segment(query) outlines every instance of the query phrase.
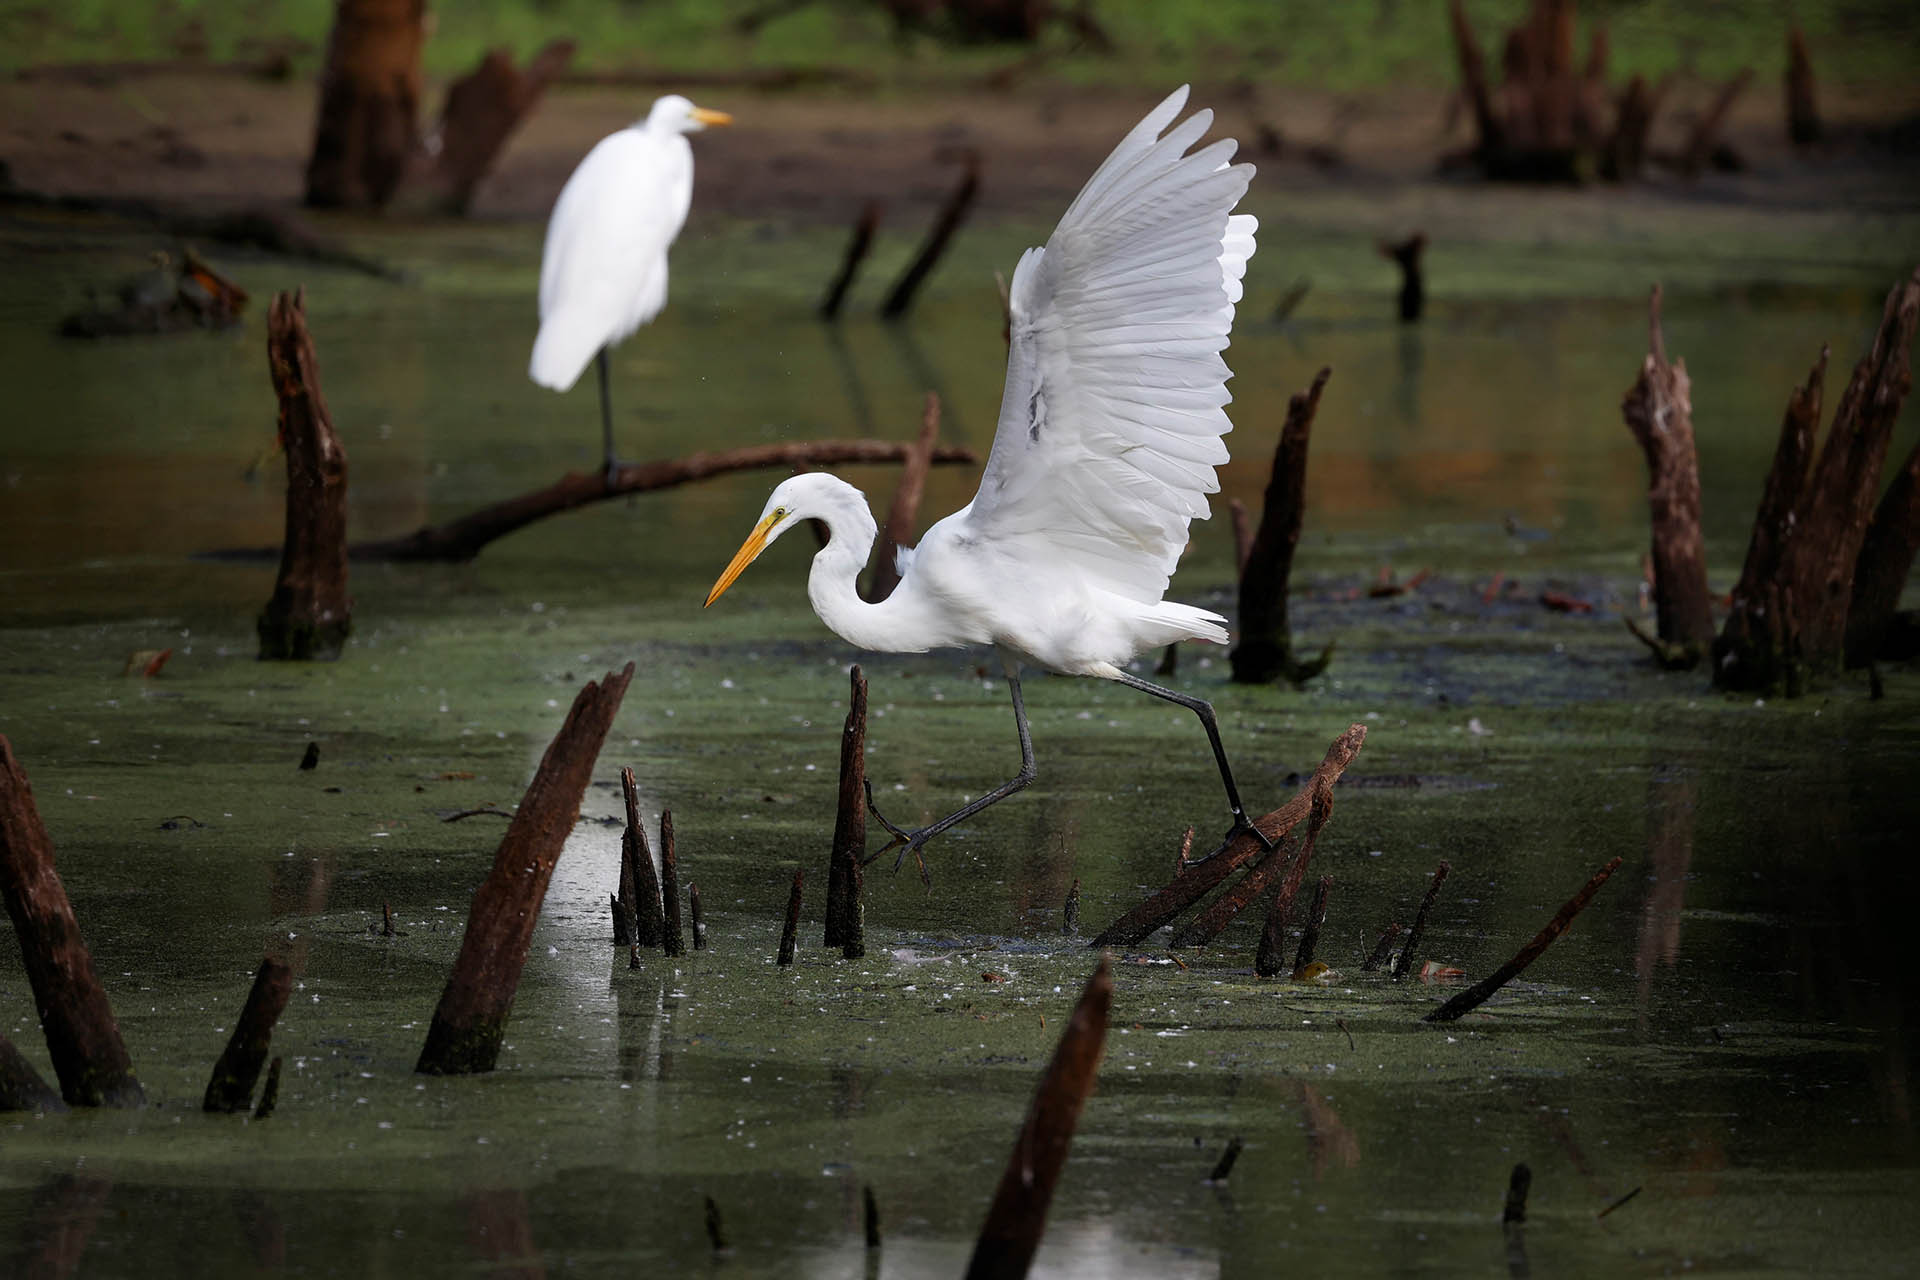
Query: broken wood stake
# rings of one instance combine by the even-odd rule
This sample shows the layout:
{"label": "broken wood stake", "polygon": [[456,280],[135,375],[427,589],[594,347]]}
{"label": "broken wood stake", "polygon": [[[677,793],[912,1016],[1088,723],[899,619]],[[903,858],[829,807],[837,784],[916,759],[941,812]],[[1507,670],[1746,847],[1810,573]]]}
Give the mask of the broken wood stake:
{"label": "broken wood stake", "polygon": [[1330,375],[1330,368],[1321,368],[1307,392],[1292,395],[1276,449],[1260,521],[1240,574],[1238,588],[1240,638],[1229,654],[1234,682],[1264,684],[1282,677],[1298,685],[1323,671],[1331,659],[1331,645],[1317,659],[1303,662],[1294,657],[1288,618],[1287,600],[1291,565],[1301,532],[1309,440],[1321,393]]}
{"label": "broken wood stake", "polygon": [[338,658],[350,632],[352,602],[347,591],[347,462],[345,450],[334,428],[320,388],[315,347],[305,322],[304,292],[275,294],[269,307],[267,344],[271,378],[279,403],[278,430],[287,465],[284,531],[276,586],[257,623],[261,659],[305,660]]}
{"label": "broken wood stake", "polygon": [[881,219],[883,207],[881,201],[869,199],[865,204],[855,224],[840,266],[818,309],[819,318],[829,321],[836,320],[846,295],[869,252]]}
{"label": "broken wood stake", "polygon": [[1277,892],[1270,900],[1261,935],[1255,954],[1254,971],[1257,977],[1270,978],[1278,976],[1284,970],[1284,955],[1285,933],[1289,921],[1291,902],[1282,902]]}
{"label": "broken wood stake", "polygon": [[1507,962],[1481,982],[1457,994],[1438,1009],[1426,1015],[1422,1021],[1445,1022],[1454,1020],[1481,1004],[1527,968],[1564,931],[1621,864],[1621,858],[1615,857],[1601,869],[1570,899],[1559,910],[1543,929]]}
{"label": "broken wood stake", "polygon": [[1307,977],[1307,970],[1314,960],[1314,954],[1320,930],[1324,925],[1328,908],[1328,900],[1333,879],[1332,875],[1323,875],[1320,879],[1311,910],[1297,950],[1291,976],[1296,982]]}
{"label": "broken wood stake", "polygon": [[29,781],[6,736],[0,733],[0,886],[22,955],[23,964],[64,1101],[72,1106],[140,1107],[145,1099],[55,865],[52,843],[35,805]]}
{"label": "broken wood stake", "polygon": [[1511,1172],[1509,1184],[1504,1203],[1502,1219],[1503,1224],[1515,1224],[1524,1223],[1526,1215],[1526,1204],[1530,1188],[1531,1174],[1529,1166],[1523,1162],[1516,1163]]}
{"label": "broken wood stake", "polygon": [[686,951],[679,898],[677,858],[674,829],[670,811],[663,809],[660,817],[661,859],[661,885],[664,913],[661,943],[664,954],[670,957],[682,956]]}
{"label": "broken wood stake", "polygon": [[1072,882],[1063,907],[1063,933],[1070,935],[1077,934],[1079,930],[1080,902],[1080,880],[1076,877]]}
{"label": "broken wood stake", "polygon": [[794,963],[798,929],[803,900],[804,869],[796,868],[793,878],[777,960],[778,967],[789,967]]}
{"label": "broken wood stake", "polygon": [[440,212],[456,216],[468,214],[478,188],[511,137],[537,105],[549,83],[565,72],[576,48],[573,40],[551,40],[521,69],[515,67],[508,49],[490,49],[475,69],[449,85],[434,136],[436,144],[431,181],[437,189],[434,202]]}
{"label": "broken wood stake", "polygon": [[556,861],[575,822],[599,752],[631,680],[635,666],[630,662],[620,673],[607,673],[600,682],[589,681],[576,697],[561,728],[551,742],[498,847],[492,869],[474,895],[460,952],[435,1012],[415,1071],[430,1074],[465,1074],[489,1071],[494,1067],[535,926]]}
{"label": "broken wood stake", "polygon": [[638,806],[637,784],[631,768],[622,768],[621,779],[625,816],[625,829],[623,833],[621,889],[625,894],[631,882],[630,917],[633,944],[653,948],[661,945],[665,928],[661,886]]}
{"label": "broken wood stake", "polygon": [[855,663],[850,670],[850,707],[843,727],[836,820],[829,862],[823,946],[840,946],[846,959],[864,957],[863,861],[866,848],[865,774],[864,765],[867,710],[867,684],[861,667]]}
{"label": "broken wood stake", "polygon": [[631,931],[629,925],[630,913],[623,905],[619,894],[610,895],[610,907],[613,924],[613,945],[617,948],[625,948],[632,945]]}
{"label": "broken wood stake", "polygon": [[936,266],[953,235],[963,223],[978,191],[981,167],[981,155],[975,148],[966,147],[962,156],[964,174],[940,211],[921,249],[894,285],[881,309],[881,316],[889,321],[901,319],[909,311],[920,288]]}
{"label": "broken wood stake", "polygon": [[252,987],[227,1044],[214,1068],[203,1097],[203,1112],[228,1113],[247,1110],[251,1106],[254,1087],[267,1058],[273,1027],[288,1001],[292,985],[292,967],[286,961],[267,956],[258,968]]}
{"label": "broken wood stake", "polygon": [[1404,929],[1398,921],[1389,924],[1371,953],[1361,967],[1363,972],[1376,970],[1388,961],[1392,954],[1394,943]]}
{"label": "broken wood stake", "polygon": [[1209,1185],[1223,1185],[1227,1181],[1244,1145],[1242,1138],[1236,1135],[1231,1138],[1205,1180]]}
{"label": "broken wood stake", "polygon": [[1037,1089],[978,1238],[966,1274],[969,1280],[999,1280],[1026,1275],[1044,1232],[1047,1211],[1084,1105],[1093,1088],[1104,1045],[1113,990],[1109,962],[1103,956],[1085,987]]}
{"label": "broken wood stake", "polygon": [[1411,967],[1416,949],[1421,939],[1428,914],[1450,870],[1450,863],[1443,860],[1438,865],[1408,933],[1406,942],[1392,971],[1394,981],[1402,980]]}
{"label": "broken wood stake", "polygon": [[276,1109],[282,1071],[282,1057],[276,1056],[270,1061],[265,1082],[262,1088],[259,1101],[252,1117],[256,1122],[270,1118]]}

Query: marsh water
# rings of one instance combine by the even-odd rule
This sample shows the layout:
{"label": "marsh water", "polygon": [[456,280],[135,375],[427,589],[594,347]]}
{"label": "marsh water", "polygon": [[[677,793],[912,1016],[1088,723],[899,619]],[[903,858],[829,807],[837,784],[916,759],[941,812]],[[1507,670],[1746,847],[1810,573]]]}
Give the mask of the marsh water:
{"label": "marsh water", "polygon": [[[1029,681],[1040,782],[929,847],[933,889],[875,866],[867,878],[867,958],[850,963],[816,945],[850,662],[872,680],[869,774],[896,820],[931,818],[1010,774],[1017,758],[997,666],[987,654],[859,655],[825,632],[805,606],[805,538],[778,545],[711,611],[700,600],[779,476],[745,474],[563,515],[493,545],[470,565],[354,565],[355,636],[338,663],[259,664],[252,629],[273,569],[197,553],[277,543],[282,501],[261,317],[270,291],[304,283],[328,402],[349,450],[355,535],[403,533],[595,462],[592,386],[558,398],[526,382],[538,227],[331,228],[413,274],[403,286],[277,259],[223,258],[256,301],[236,331],[100,344],[53,337],[58,316],[142,265],[153,243],[120,227],[58,221],[8,227],[0,368],[11,402],[0,436],[0,726],[30,773],[64,879],[151,1103],[144,1111],[0,1116],[0,1253],[10,1274],[591,1275],[952,1275],[962,1267],[1033,1086],[1095,958],[1061,920],[1074,881],[1089,934],[1166,879],[1185,826],[1213,835],[1227,819],[1203,736],[1185,712],[1085,681]],[[1915,237],[1868,214],[1813,247],[1798,216],[1550,196],[1543,207],[1432,190],[1409,198],[1439,227],[1428,321],[1393,323],[1390,281],[1334,196],[1311,219],[1273,208],[1233,342],[1235,451],[1222,492],[1256,508],[1287,395],[1333,367],[1315,432],[1293,618],[1303,648],[1338,641],[1332,669],[1302,690],[1229,685],[1224,651],[1189,646],[1174,682],[1215,702],[1250,805],[1277,806],[1350,722],[1370,729],[1313,864],[1334,877],[1319,983],[1255,980],[1256,913],[1176,964],[1161,935],[1115,958],[1114,1024],[1038,1259],[1045,1275],[1902,1273],[1920,1265],[1911,1084],[1920,688],[1905,668],[1789,703],[1716,695],[1703,674],[1656,672],[1618,618],[1639,613],[1645,473],[1617,409],[1645,349],[1645,285],[1666,280],[1668,346],[1691,370],[1715,589],[1731,585],[1786,396],[1824,343],[1850,368]],[[914,434],[927,388],[943,395],[945,439],[985,451],[1003,360],[992,275],[1044,226],[973,229],[908,327],[816,324],[809,307],[840,246],[837,230],[710,221],[677,249],[672,305],[614,361],[619,443],[639,459],[773,440]],[[449,813],[514,804],[579,685],[631,660],[638,667],[541,917],[498,1071],[456,1080],[411,1073],[500,822]],[[683,876],[702,888],[712,947],[634,970],[609,943],[620,766],[636,769],[648,818],[672,809]],[[1452,863],[1419,957],[1484,975],[1612,856],[1624,865],[1566,937],[1499,999],[1450,1028],[1420,1023],[1447,988],[1359,970],[1383,925],[1408,920],[1437,861]],[[286,1072],[271,1120],[202,1115],[199,1096],[264,950],[293,956],[298,986],[273,1040]],[[1222,518],[1198,527],[1174,593],[1231,612],[1231,539]],[[16,958],[0,953],[0,1023],[44,1071],[31,997]],[[811,877],[799,964],[772,963],[793,868]],[[1498,1226],[1509,1169],[1534,1171],[1525,1233]],[[968,499],[973,469],[939,469],[923,509],[942,514]],[[1366,597],[1380,568],[1433,574],[1411,595]],[[860,1237],[861,1188],[874,1188],[886,1243],[871,1256]],[[1224,1186],[1202,1181],[1232,1136],[1247,1147]],[[171,648],[159,676],[123,675],[130,653]],[[894,477],[877,467],[846,472],[883,505]],[[1303,275],[1314,287],[1283,324],[1273,301]],[[702,1213],[715,1202],[731,1252],[713,1256]],[[1592,603],[1591,615],[1542,609],[1545,588]]]}

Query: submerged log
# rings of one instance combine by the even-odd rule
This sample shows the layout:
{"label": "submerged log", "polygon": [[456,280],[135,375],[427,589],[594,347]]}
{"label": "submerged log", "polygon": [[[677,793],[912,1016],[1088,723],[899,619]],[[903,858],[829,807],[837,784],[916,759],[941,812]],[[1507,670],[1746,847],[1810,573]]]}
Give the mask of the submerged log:
{"label": "submerged log", "polygon": [[63,1098],[72,1106],[140,1107],[145,1100],[54,862],[52,843],[33,800],[32,788],[5,735],[0,735],[0,884]]}
{"label": "submerged log", "polygon": [[842,735],[837,814],[830,856],[823,945],[841,947],[845,958],[856,959],[865,955],[863,904],[863,862],[866,847],[865,778],[864,764],[867,709],[867,684],[860,666],[855,663],[850,672],[850,704]]}
{"label": "submerged log", "polygon": [[930,391],[926,393],[921,432],[906,457],[891,506],[876,547],[867,598],[870,603],[879,603],[889,596],[900,581],[899,552],[912,539],[918,508],[923,497],[941,423],[941,403],[937,392]]}
{"label": "submerged log", "polygon": [[253,1089],[268,1056],[273,1028],[290,995],[293,969],[286,961],[270,957],[263,960],[227,1045],[215,1066],[203,1098],[203,1110],[212,1113],[228,1113],[247,1110],[251,1105]]}
{"label": "submerged log", "polygon": [[632,677],[632,663],[583,687],[547,750],[497,850],[493,868],[474,896],[460,953],[435,1013],[415,1071],[430,1074],[465,1074],[489,1071],[494,1067],[541,906],[558,856],[575,822],[595,762]]}
{"label": "submerged log", "polygon": [[510,136],[534,110],[549,83],[565,72],[575,51],[574,41],[562,39],[549,42],[530,60],[524,71],[515,67],[508,49],[490,49],[475,70],[450,84],[429,149],[436,153],[430,182],[437,188],[435,202],[442,213],[466,215],[480,182],[487,176]]}
{"label": "submerged log", "polygon": [[1103,956],[1085,987],[1038,1086],[979,1235],[966,1274],[969,1280],[995,1280],[1026,1275],[1044,1232],[1047,1212],[1085,1102],[1093,1090],[1103,1050],[1114,986],[1108,962]]}
{"label": "submerged log", "polygon": [[[1242,834],[1213,856],[1189,865],[1182,861],[1172,882],[1109,925],[1088,945],[1098,948],[1133,946],[1194,905],[1238,868],[1265,851],[1253,836]],[[1353,724],[1334,741],[1306,785],[1284,805],[1254,821],[1261,832],[1277,844],[1286,839],[1293,828],[1315,811],[1315,797],[1333,785],[1359,752],[1367,734],[1364,724]],[[1276,848],[1269,858],[1281,858],[1287,850]]]}
{"label": "submerged log", "polygon": [[314,142],[306,172],[306,204],[311,207],[367,209],[383,208],[402,180],[416,144],[416,120],[421,88],[421,53],[426,35],[426,0],[338,0],[322,76]]}
{"label": "submerged log", "polygon": [[[352,544],[348,554],[362,560],[466,562],[478,555],[488,544],[542,518],[619,496],[664,489],[741,470],[906,462],[914,445],[878,440],[848,440],[751,446],[716,452],[699,452],[678,458],[619,464],[611,477],[599,470],[588,473],[571,472],[547,487],[496,503],[446,524],[424,527],[404,536]],[[965,447],[936,447],[930,460],[935,464],[977,463],[977,454]]]}
{"label": "submerged log", "polygon": [[1713,629],[1705,560],[1697,454],[1690,407],[1690,382],[1684,360],[1669,363],[1665,349],[1661,313],[1661,290],[1656,284],[1649,301],[1649,347],[1637,379],[1621,403],[1625,423],[1644,453],[1648,469],[1652,532],[1653,591],[1656,603],[1658,644],[1649,644],[1662,665],[1677,670],[1697,665],[1712,643]]}
{"label": "submerged log", "polygon": [[1301,531],[1308,449],[1313,422],[1322,390],[1332,371],[1322,367],[1307,392],[1293,394],[1276,450],[1259,526],[1238,579],[1240,639],[1229,655],[1234,681],[1241,683],[1269,683],[1280,677],[1297,684],[1318,675],[1330,662],[1333,647],[1329,645],[1318,658],[1303,662],[1294,657],[1287,613],[1287,602],[1291,564]]}
{"label": "submerged log", "polygon": [[[1862,552],[1892,428],[1911,385],[1909,351],[1920,316],[1920,270],[1891,290],[1872,349],[1857,365],[1815,458],[1825,352],[1804,385],[1791,397],[1729,617],[1714,645],[1713,675],[1717,686],[1731,690],[1802,694],[1842,667],[1856,568]],[[1862,629],[1872,621],[1863,611]]]}
{"label": "submerged log", "polygon": [[269,308],[267,356],[279,406],[278,426],[287,464],[286,512],[279,571],[274,592],[257,623],[261,659],[337,659],[351,629],[351,599],[347,592],[347,459],[321,393],[314,345],[305,323],[304,292],[276,294]]}

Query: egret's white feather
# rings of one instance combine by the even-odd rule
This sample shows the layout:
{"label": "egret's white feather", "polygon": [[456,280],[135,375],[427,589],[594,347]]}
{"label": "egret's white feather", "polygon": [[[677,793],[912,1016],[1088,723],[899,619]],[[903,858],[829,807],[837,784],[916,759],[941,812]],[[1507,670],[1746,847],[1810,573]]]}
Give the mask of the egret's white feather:
{"label": "egret's white feather", "polygon": [[1189,153],[1212,123],[1206,110],[1173,124],[1187,98],[1184,88],[1172,94],[1131,131],[1089,180],[1043,248],[1026,252],[1010,284],[1011,346],[1000,421],[979,492],[966,514],[966,534],[1009,555],[1062,562],[1108,592],[1141,604],[1159,604],[1186,539],[1188,522],[1209,514],[1206,496],[1219,488],[1213,468],[1226,460],[1228,369],[1222,357],[1258,223],[1251,215],[1230,215],[1253,175],[1251,165],[1230,163],[1236,144],[1223,140]]}

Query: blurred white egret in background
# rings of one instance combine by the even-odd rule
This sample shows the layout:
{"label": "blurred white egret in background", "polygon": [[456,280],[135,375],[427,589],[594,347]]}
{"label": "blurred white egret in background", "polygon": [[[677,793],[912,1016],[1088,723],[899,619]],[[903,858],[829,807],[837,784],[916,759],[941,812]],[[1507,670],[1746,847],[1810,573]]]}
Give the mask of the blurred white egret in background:
{"label": "blurred white egret in background", "polygon": [[657,98],[645,119],[600,141],[575,168],[556,201],[547,229],[539,290],[540,329],[532,350],[529,375],[535,383],[563,393],[572,387],[591,359],[598,362],[605,470],[610,477],[617,464],[612,441],[607,350],[658,314],[667,298],[668,250],[684,224],[692,192],[693,160],[686,134],[732,122],[728,114],[698,107],[680,95]]}
{"label": "blurred white egret in background", "polygon": [[1212,124],[1204,109],[1173,125],[1188,96],[1182,86],[1135,127],[1086,183],[1043,248],[1027,250],[1012,277],[1009,365],[997,431],[978,492],[970,504],[932,526],[915,550],[901,552],[901,583],[883,602],[861,600],[855,582],[870,553],[877,528],[863,493],[834,476],[807,472],[776,486],[758,523],[706,600],[710,606],[769,544],[809,518],[826,521],[831,539],[813,558],[808,595],[817,615],[847,643],[881,652],[919,652],[946,646],[993,644],[1007,672],[1023,761],[1016,777],[929,826],[904,831],[873,810],[905,855],[942,831],[1031,783],[1037,771],[1018,673],[1023,663],[1059,673],[1108,679],[1194,710],[1206,729],[1235,819],[1227,840],[1246,830],[1271,847],[1245,815],[1209,703],[1134,677],[1125,667],[1137,654],[1193,637],[1225,644],[1229,635],[1219,614],[1162,599],[1193,520],[1210,514],[1205,495],[1218,490],[1214,468],[1227,460],[1227,368],[1223,357],[1257,223],[1251,215],[1229,215],[1251,182],[1253,166],[1230,163],[1237,144],[1227,139],[1186,154]]}

